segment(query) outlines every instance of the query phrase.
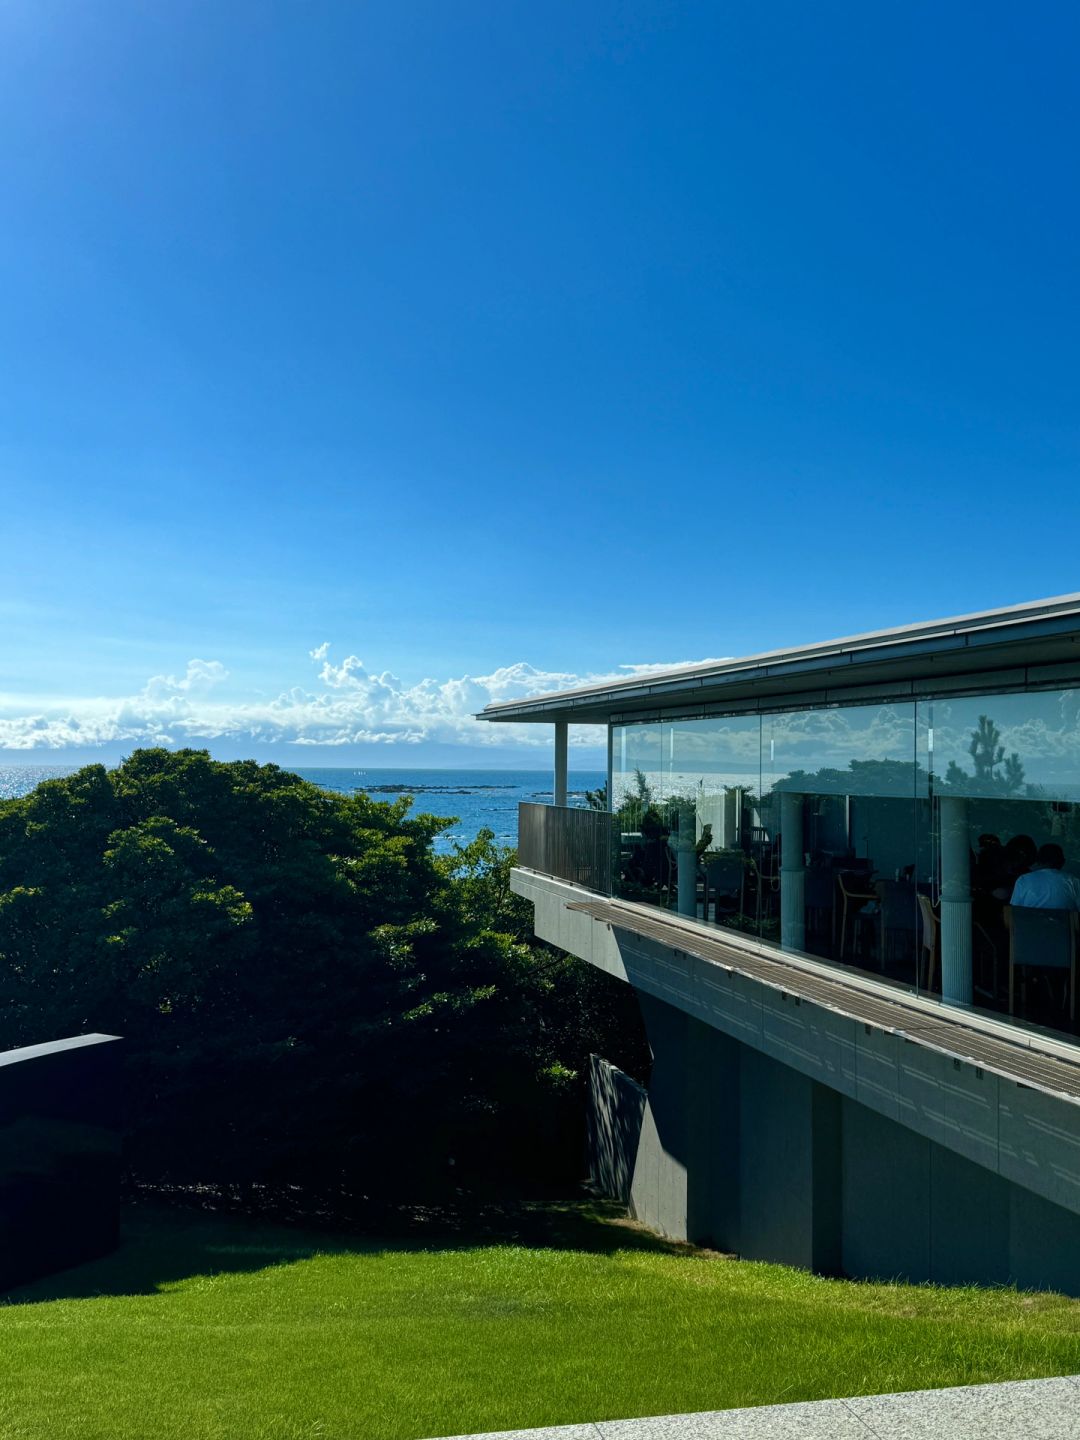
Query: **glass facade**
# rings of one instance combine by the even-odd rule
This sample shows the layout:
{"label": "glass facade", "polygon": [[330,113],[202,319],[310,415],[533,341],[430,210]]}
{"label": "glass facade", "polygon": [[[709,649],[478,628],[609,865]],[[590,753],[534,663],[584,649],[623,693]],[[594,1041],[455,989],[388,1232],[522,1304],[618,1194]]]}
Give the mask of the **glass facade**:
{"label": "glass facade", "polygon": [[906,989],[1011,1015],[1018,1021],[1076,1034],[1077,931],[1080,926],[1080,690],[999,693],[613,726],[611,792],[615,823],[614,892],[624,898],[659,905],[705,923],[740,930],[785,949],[863,971]]}

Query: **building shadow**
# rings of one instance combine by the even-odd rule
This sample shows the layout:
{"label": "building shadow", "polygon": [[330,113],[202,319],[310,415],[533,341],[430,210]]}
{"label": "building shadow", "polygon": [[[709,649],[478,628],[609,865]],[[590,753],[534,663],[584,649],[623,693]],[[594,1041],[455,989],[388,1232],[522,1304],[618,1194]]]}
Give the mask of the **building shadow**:
{"label": "building shadow", "polygon": [[591,1197],[533,1200],[510,1196],[495,1200],[464,1195],[449,1203],[382,1207],[365,1225],[343,1230],[331,1224],[273,1222],[262,1216],[157,1202],[128,1204],[122,1209],[120,1246],[107,1256],[11,1290],[0,1296],[0,1304],[15,1305],[126,1295],[154,1295],[188,1279],[224,1274],[251,1273],[324,1255],[381,1255],[393,1252],[425,1250],[464,1250],[503,1246],[570,1250],[603,1255],[629,1250],[692,1256],[695,1248],[662,1239],[628,1220],[623,1206]]}

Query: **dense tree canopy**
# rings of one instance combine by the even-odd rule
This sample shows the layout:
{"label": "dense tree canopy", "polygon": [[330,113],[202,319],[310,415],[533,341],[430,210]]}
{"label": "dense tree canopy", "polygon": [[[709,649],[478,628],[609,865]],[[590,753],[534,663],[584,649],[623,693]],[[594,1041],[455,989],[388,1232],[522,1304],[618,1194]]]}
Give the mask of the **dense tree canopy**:
{"label": "dense tree canopy", "polygon": [[448,822],[363,796],[331,794],[273,765],[215,762],[203,751],[140,750],[114,771],[93,765],[0,805],[0,1047],[92,1031],[120,1034],[127,1043],[132,1164],[141,1175],[190,1179],[270,1179],[392,1188],[452,1172],[466,1181],[494,1157],[512,1169],[567,1158],[575,1139],[576,1075],[591,1047],[640,1068],[642,1043],[628,995],[591,969],[530,944],[529,910],[509,889],[510,853],[496,849],[488,832],[447,858],[433,855],[432,840]]}

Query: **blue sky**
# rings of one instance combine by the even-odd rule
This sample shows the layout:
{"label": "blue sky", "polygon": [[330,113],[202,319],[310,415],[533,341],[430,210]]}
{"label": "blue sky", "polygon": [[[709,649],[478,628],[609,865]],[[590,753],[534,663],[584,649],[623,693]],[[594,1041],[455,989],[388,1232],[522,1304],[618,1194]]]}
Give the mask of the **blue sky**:
{"label": "blue sky", "polygon": [[602,3],[590,0],[144,5],[15,0],[0,9],[0,515],[0,758],[37,763],[119,755],[151,740],[309,764],[546,763],[541,735],[476,729],[466,716],[483,699],[649,664],[741,653],[1078,589],[1078,174],[1080,10],[1059,4]]}

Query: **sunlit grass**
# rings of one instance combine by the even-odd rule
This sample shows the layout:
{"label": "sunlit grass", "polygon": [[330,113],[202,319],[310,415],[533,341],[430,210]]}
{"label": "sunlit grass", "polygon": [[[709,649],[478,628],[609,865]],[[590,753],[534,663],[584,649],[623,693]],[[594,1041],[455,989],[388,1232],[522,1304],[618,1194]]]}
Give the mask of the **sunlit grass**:
{"label": "sunlit grass", "polygon": [[368,1437],[387,1440],[1080,1372],[1080,1303],[1056,1296],[823,1281],[792,1270],[677,1249],[578,1210],[510,1227],[515,1240],[429,1239],[423,1248],[365,1242],[182,1212],[138,1209],[130,1217],[120,1254],[15,1294],[0,1314],[0,1437],[129,1438]]}

